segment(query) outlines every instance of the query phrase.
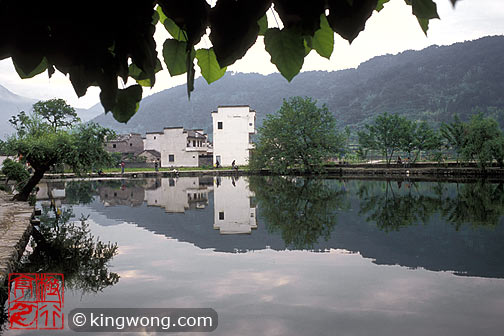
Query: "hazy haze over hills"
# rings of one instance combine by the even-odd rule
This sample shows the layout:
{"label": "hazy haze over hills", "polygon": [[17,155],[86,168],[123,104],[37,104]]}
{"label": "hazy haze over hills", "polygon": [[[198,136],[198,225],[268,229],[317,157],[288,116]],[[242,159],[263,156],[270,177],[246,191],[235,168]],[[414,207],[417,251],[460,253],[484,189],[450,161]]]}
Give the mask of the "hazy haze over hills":
{"label": "hazy haze over hills", "polygon": [[266,76],[255,74],[227,74],[221,79],[209,85],[201,78],[196,81],[195,90],[188,102],[185,85],[178,86],[144,98],[136,115],[126,124],[120,124],[113,119],[111,114],[98,116],[94,121],[120,132],[133,132],[160,131],[163,127],[182,126],[189,128],[203,128],[211,132],[211,112],[220,105],[233,104],[247,104],[257,111],[259,125],[267,114],[276,112],[284,99],[293,96],[310,96],[327,105],[341,125],[360,125],[371,120],[375,115],[384,112],[404,114],[411,119],[419,119],[437,123],[450,120],[455,112],[466,120],[478,108],[497,118],[502,126],[504,121],[504,39],[502,35],[446,46],[432,46],[420,51],[406,51],[396,55],[379,56],[361,64],[358,68],[333,72],[317,71],[299,73],[290,84],[277,73]]}

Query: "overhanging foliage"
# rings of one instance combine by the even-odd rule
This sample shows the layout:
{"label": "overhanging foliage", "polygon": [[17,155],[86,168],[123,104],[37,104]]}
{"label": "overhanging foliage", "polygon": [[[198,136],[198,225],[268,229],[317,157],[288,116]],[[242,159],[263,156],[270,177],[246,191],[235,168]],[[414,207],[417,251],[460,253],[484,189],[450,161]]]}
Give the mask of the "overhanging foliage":
{"label": "overhanging foliage", "polygon": [[[364,28],[367,20],[375,10],[380,11],[388,0],[317,0],[313,1],[271,0],[217,0],[213,8],[204,0],[162,0],[124,1],[114,0],[102,1],[92,0],[80,2],[74,11],[66,1],[32,2],[28,3],[16,0],[0,0],[0,29],[2,36],[0,43],[0,60],[11,57],[16,70],[21,78],[33,77],[47,70],[49,77],[57,70],[68,76],[79,98],[84,95],[90,86],[97,86],[101,88],[100,100],[106,112],[112,111],[115,119],[125,123],[135,114],[142,96],[142,86],[154,86],[155,75],[161,68],[153,35],[159,21],[173,37],[164,42],[163,54],[166,65],[171,75],[186,74],[188,94],[193,90],[195,57],[206,80],[210,83],[224,74],[224,68],[242,57],[255,42],[259,34],[265,35],[267,49],[273,62],[285,78],[290,80],[300,71],[304,58],[310,50],[315,49],[322,57],[330,57],[334,41],[331,29],[351,43]],[[418,20],[422,29],[427,32],[429,19],[439,18],[434,0],[405,0]],[[266,13],[271,7],[284,26],[267,28]],[[194,48],[204,35],[210,29],[209,39],[213,46],[206,51],[195,52]],[[139,83],[118,89],[118,77],[126,85],[130,76]],[[458,0],[449,0],[454,4]]]}

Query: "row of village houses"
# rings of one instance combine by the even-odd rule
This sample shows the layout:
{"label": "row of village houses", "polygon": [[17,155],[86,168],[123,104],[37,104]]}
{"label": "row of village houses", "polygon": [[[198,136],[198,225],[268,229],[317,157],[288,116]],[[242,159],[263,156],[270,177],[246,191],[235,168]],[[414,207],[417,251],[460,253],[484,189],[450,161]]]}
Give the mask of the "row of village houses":
{"label": "row of village houses", "polygon": [[203,129],[196,129],[188,130],[181,127],[165,127],[162,131],[148,132],[143,136],[137,133],[133,133],[121,135],[112,140],[107,141],[105,145],[108,152],[117,152],[125,155],[129,154],[140,157],[144,157],[150,163],[158,162],[161,167],[196,167],[206,165],[212,165],[231,166],[233,161],[238,165],[247,165],[250,155],[250,151],[253,147],[251,137],[255,132],[256,112],[247,105],[227,105],[218,107],[217,111],[212,111],[213,135],[213,144],[209,141],[208,136]]}

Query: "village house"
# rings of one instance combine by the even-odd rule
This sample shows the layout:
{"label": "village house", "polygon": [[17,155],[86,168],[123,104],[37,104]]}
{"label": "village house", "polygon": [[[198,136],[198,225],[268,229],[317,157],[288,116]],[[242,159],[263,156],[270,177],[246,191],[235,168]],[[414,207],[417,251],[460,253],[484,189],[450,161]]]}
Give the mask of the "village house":
{"label": "village house", "polygon": [[255,126],[256,112],[247,105],[233,105],[231,106],[218,106],[218,110],[212,112],[213,132],[213,163],[216,164],[217,162],[222,166],[231,166],[234,160],[237,166],[249,164],[250,150],[254,148],[250,137],[255,133]]}
{"label": "village house", "polygon": [[145,151],[152,150],[160,152],[161,167],[197,167],[201,164],[200,159],[206,155],[211,149],[207,136],[202,129],[186,130],[182,127],[167,127],[161,132],[148,132],[143,141]]}
{"label": "village house", "polygon": [[130,133],[128,134],[124,134],[118,135],[115,139],[107,140],[105,144],[105,147],[108,152],[115,153],[120,153],[124,155],[129,154],[137,155],[144,150],[144,142],[140,134],[136,133]]}

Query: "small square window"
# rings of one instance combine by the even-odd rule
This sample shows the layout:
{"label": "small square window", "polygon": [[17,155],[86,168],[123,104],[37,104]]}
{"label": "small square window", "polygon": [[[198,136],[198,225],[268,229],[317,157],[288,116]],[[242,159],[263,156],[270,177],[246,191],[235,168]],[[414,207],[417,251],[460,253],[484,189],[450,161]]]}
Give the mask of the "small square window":
{"label": "small square window", "polygon": [[156,137],[156,136],[154,136],[153,138],[155,141]]}
{"label": "small square window", "polygon": [[130,143],[130,147],[132,147],[132,143]]}
{"label": "small square window", "polygon": [[223,129],[223,122],[218,122],[218,126],[217,124],[218,128],[219,129]]}
{"label": "small square window", "polygon": [[250,123],[249,122],[249,126],[252,126],[254,124]]}
{"label": "small square window", "polygon": [[223,212],[219,212],[219,220],[224,220],[224,212],[222,211]]}
{"label": "small square window", "polygon": [[169,162],[174,162],[175,160],[174,159],[174,155],[173,154],[169,154]]}
{"label": "small square window", "polygon": [[112,147],[115,148],[116,148],[116,144],[113,144]]}

